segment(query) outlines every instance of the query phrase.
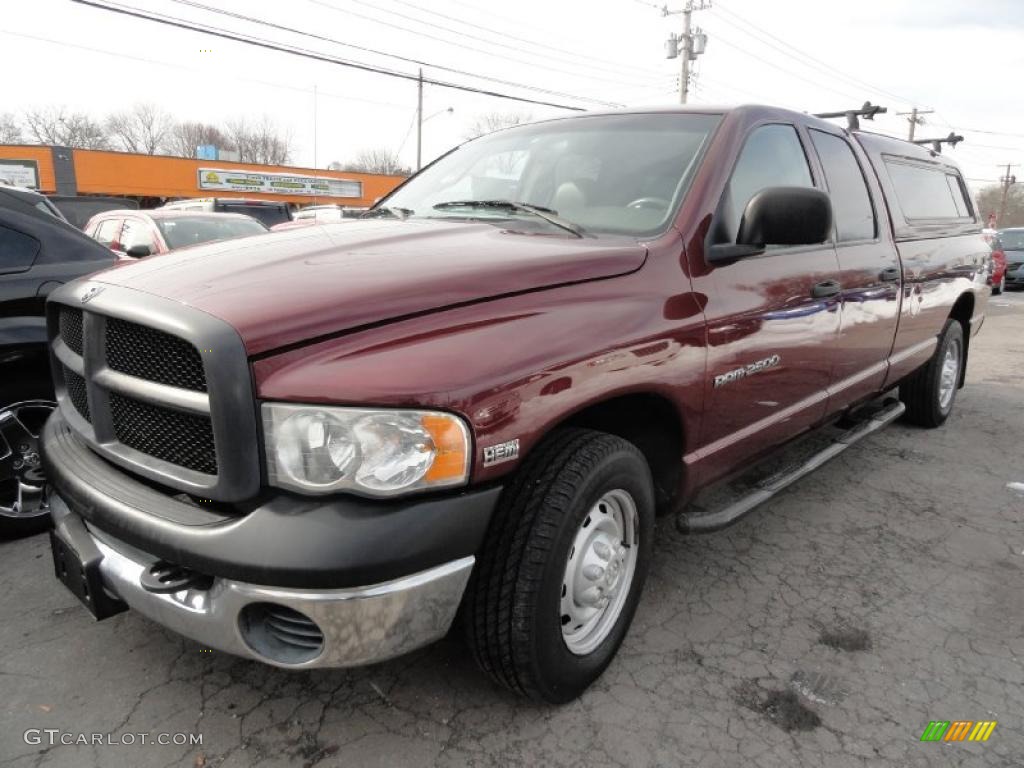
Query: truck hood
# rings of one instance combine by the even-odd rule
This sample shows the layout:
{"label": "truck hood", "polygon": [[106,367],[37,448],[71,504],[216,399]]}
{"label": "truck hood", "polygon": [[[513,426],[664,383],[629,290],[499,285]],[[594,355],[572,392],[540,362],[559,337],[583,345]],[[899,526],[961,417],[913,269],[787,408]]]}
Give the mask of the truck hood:
{"label": "truck hood", "polygon": [[646,248],[629,239],[540,235],[512,232],[487,223],[426,220],[370,219],[317,226],[198,246],[117,266],[92,278],[176,300],[227,321],[238,330],[250,356],[311,339],[389,320],[500,296],[624,274],[640,268],[646,257]]}

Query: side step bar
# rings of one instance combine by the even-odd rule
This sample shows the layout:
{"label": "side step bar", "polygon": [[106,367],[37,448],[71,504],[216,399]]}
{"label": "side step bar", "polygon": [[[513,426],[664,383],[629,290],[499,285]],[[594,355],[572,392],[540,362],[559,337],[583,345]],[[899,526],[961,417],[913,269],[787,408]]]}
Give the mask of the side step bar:
{"label": "side step bar", "polygon": [[839,435],[825,447],[798,464],[770,476],[754,485],[750,491],[733,502],[714,511],[695,513],[684,511],[677,515],[676,526],[681,533],[709,533],[731,525],[793,483],[821,466],[844,451],[856,442],[889,424],[905,412],[905,405],[896,399],[882,403],[881,408]]}

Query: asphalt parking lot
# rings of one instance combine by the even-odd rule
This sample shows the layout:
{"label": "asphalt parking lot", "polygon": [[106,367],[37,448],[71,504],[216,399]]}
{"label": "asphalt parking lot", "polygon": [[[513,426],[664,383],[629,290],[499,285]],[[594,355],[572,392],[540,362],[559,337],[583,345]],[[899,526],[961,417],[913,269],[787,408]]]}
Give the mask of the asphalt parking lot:
{"label": "asphalt parking lot", "polygon": [[[367,669],[290,673],[209,651],[128,613],[98,624],[53,577],[46,536],[0,544],[0,766],[272,766],[557,765],[846,766],[1021,765],[1024,738],[1024,492],[1008,484],[1024,482],[1024,292],[993,298],[984,330],[972,346],[968,383],[948,424],[936,432],[897,424],[869,438],[732,529],[712,536],[683,538],[662,520],[652,575],[629,637],[607,674],[578,701],[558,709],[521,702],[490,684],[477,670],[457,637],[406,657]],[[202,745],[29,745],[23,735],[27,729],[54,729],[73,734],[201,733]],[[921,743],[920,736],[930,720],[995,720],[999,723],[986,743]]]}

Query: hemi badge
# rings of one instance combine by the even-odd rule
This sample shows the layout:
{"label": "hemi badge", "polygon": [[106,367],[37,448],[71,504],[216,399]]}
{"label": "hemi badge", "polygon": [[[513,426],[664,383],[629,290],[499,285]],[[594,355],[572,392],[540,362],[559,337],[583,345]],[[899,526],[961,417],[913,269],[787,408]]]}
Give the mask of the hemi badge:
{"label": "hemi badge", "polygon": [[491,446],[485,447],[483,453],[483,466],[486,467],[517,459],[519,456],[519,438]]}

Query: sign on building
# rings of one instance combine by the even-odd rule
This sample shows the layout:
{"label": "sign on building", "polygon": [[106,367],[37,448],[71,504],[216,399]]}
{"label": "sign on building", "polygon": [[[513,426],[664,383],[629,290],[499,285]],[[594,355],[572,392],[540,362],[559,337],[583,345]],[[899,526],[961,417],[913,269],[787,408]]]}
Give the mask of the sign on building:
{"label": "sign on building", "polygon": [[213,160],[218,160],[218,149],[216,145],[209,144],[205,145],[197,145],[195,156],[198,159]]}
{"label": "sign on building", "polygon": [[0,182],[32,189],[38,189],[38,163],[34,160],[25,160],[0,158]]}
{"label": "sign on building", "polygon": [[197,170],[199,190],[224,190],[298,195],[320,195],[334,197],[362,198],[362,182],[358,181],[301,175],[266,173],[205,168],[201,168]]}

